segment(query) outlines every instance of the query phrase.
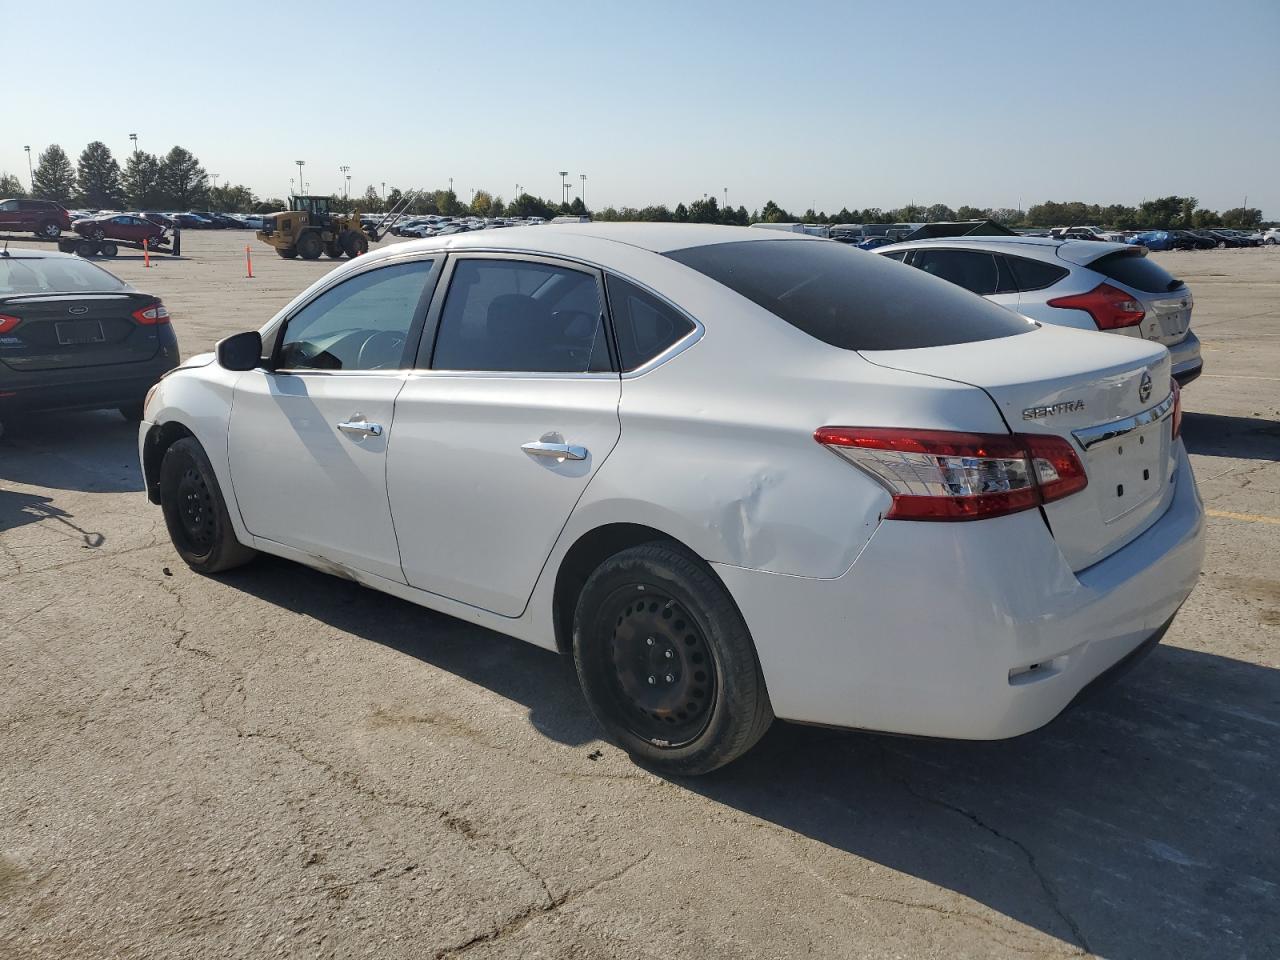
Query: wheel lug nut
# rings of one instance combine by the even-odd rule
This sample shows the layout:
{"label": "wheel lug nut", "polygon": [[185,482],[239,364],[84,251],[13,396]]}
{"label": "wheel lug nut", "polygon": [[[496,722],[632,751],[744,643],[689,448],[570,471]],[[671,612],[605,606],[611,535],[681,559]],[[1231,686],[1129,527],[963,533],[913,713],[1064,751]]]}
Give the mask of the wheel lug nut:
{"label": "wheel lug nut", "polygon": [[673,652],[669,649],[665,651],[665,657],[669,659],[673,657]]}
{"label": "wheel lug nut", "polygon": [[648,637],[645,643],[649,646],[653,646],[656,640],[652,637]]}
{"label": "wheel lug nut", "polygon": [[665,677],[666,683],[673,683],[675,678],[673,674],[668,673]]}
{"label": "wheel lug nut", "polygon": [[648,682],[651,686],[652,685],[656,683],[656,677],[652,675],[648,677]]}

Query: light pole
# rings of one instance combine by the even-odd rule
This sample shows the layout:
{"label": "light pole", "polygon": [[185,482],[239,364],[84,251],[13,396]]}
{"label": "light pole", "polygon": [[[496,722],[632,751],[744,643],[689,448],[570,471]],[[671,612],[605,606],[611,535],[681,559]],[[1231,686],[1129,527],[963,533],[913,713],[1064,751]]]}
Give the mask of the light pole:
{"label": "light pole", "polygon": [[567,202],[567,183],[565,179],[568,175],[568,171],[560,171],[559,174],[562,179],[562,206]]}
{"label": "light pole", "polygon": [[386,182],[382,180],[381,184],[383,200],[385,204],[386,196]]}
{"label": "light pole", "polygon": [[212,189],[216,191],[217,187],[217,181],[220,175],[221,174],[216,173],[212,173],[210,176],[213,182]]}
{"label": "light pole", "polygon": [[299,173],[297,179],[298,184],[300,188],[304,188],[303,175],[303,168],[305,164],[305,160],[296,160],[295,162],[299,169]]}
{"label": "light pole", "polygon": [[724,209],[728,210],[727,191],[727,186],[723,188],[724,200]]}
{"label": "light pole", "polygon": [[137,144],[138,136],[136,133],[130,133],[129,138],[132,143],[132,150],[135,155],[137,154],[138,150]]}
{"label": "light pole", "polygon": [[587,177],[584,173],[580,174],[581,188],[580,196],[585,210],[586,207],[585,194],[585,184]]}
{"label": "light pole", "polygon": [[454,178],[450,177],[448,178],[449,186],[449,193],[454,194],[453,179]]}
{"label": "light pole", "polygon": [[349,199],[349,185],[350,177],[349,173],[350,167],[347,165],[341,165],[340,170],[346,178],[347,185],[346,192],[344,195],[344,199]]}
{"label": "light pole", "polygon": [[290,185],[290,194],[292,195],[294,192],[295,178],[290,177],[289,181]]}
{"label": "light pole", "polygon": [[30,145],[24,145],[24,149],[27,155],[29,170],[29,179],[31,183],[31,187],[34,194],[34,188],[33,171],[31,157],[31,149]]}
{"label": "light pole", "polygon": [[350,194],[351,175],[348,173],[346,176],[346,197],[349,202]]}

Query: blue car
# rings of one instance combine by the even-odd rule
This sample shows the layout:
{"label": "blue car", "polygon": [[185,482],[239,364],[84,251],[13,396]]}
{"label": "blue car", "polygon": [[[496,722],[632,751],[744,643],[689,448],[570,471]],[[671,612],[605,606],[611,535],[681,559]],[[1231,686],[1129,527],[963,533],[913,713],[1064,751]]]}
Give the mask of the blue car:
{"label": "blue car", "polygon": [[1142,245],[1153,251],[1162,251],[1174,249],[1174,236],[1168,231],[1161,231],[1157,230],[1141,233],[1127,239],[1126,243],[1133,245]]}

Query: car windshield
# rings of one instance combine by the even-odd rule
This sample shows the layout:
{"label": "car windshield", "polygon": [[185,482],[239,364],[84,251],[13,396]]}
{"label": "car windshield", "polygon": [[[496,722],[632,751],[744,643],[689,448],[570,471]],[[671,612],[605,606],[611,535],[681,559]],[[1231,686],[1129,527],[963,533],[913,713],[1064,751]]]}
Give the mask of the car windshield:
{"label": "car windshield", "polygon": [[813,337],[830,345],[851,350],[891,350],[948,345],[1007,337],[1036,329],[1032,322],[955,285],[889,259],[842,244],[819,240],[738,241],[667,252],[669,257],[721,283]]}
{"label": "car windshield", "polygon": [[72,292],[114,292],[125,288],[126,284],[106,271],[81,259],[69,257],[30,258],[0,257],[0,295],[11,295]]}

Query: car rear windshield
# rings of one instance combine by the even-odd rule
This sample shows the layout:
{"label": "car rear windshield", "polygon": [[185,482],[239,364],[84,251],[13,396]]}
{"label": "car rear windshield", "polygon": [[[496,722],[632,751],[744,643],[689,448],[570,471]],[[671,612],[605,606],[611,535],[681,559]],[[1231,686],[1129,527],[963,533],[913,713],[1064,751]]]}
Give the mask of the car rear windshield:
{"label": "car rear windshield", "polygon": [[0,296],[26,294],[112,292],[125,288],[124,283],[106,271],[79,258],[67,257],[30,258],[0,256]]}
{"label": "car rear windshield", "polygon": [[739,241],[687,248],[665,254],[724,285],[820,341],[848,350],[887,350],[939,346],[993,339],[1024,333],[1035,328],[1029,321],[957,286],[878,255],[826,240]]}
{"label": "car rear windshield", "polygon": [[1111,279],[1143,292],[1162,293],[1181,289],[1185,283],[1170,274],[1138,250],[1111,253],[1088,264],[1089,268]]}

